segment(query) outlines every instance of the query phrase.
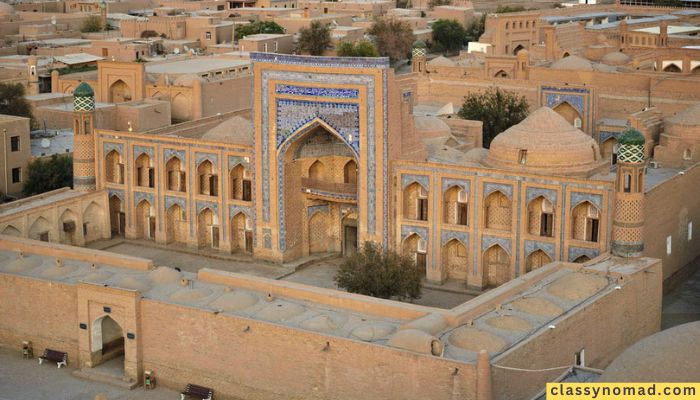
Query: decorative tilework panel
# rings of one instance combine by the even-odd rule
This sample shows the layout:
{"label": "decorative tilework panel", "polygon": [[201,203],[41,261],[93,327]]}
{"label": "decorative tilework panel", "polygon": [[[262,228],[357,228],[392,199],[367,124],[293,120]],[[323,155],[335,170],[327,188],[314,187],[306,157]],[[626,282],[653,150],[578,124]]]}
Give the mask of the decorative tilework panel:
{"label": "decorative tilework panel", "polygon": [[134,159],[138,158],[141,154],[147,154],[152,160],[154,157],[154,151],[153,147],[135,145],[133,148],[134,155]]}
{"label": "decorative tilework panel", "polygon": [[272,247],[272,242],[271,229],[267,228],[263,228],[263,244],[264,248],[269,249],[273,248]]}
{"label": "decorative tilework panel", "polygon": [[428,232],[427,228],[423,227],[419,227],[406,225],[401,225],[401,240],[403,240],[412,234],[416,234],[426,241],[428,240]]}
{"label": "decorative tilework panel", "polygon": [[525,240],[525,257],[529,256],[533,252],[537,250],[541,250],[549,256],[551,260],[556,260],[555,252],[555,248],[554,244],[529,240]]}
{"label": "decorative tilework panel", "polygon": [[503,184],[495,183],[484,183],[484,192],[483,196],[484,198],[496,191],[499,191],[505,195],[512,200],[513,198],[513,189],[512,185]]}
{"label": "decorative tilework panel", "polygon": [[442,190],[443,192],[447,191],[450,187],[456,186],[460,187],[465,193],[470,193],[470,181],[466,180],[451,179],[447,178],[443,178],[442,183]]}
{"label": "decorative tilework panel", "polygon": [[583,193],[577,192],[572,192],[571,194],[570,207],[573,208],[582,202],[587,201],[593,204],[597,207],[599,211],[602,211],[602,196],[598,194]]}
{"label": "decorative tilework panel", "polygon": [[218,212],[218,204],[214,202],[201,201],[197,201],[196,204],[196,213],[199,214],[203,209],[207,208],[211,209],[216,215]]}
{"label": "decorative tilework panel", "polygon": [[611,138],[615,138],[616,140],[625,132],[616,132],[604,131],[600,131],[599,134],[599,143],[601,144],[607,140]]}
{"label": "decorative tilework panel", "polygon": [[582,255],[587,255],[591,260],[599,255],[599,250],[597,249],[584,248],[574,247],[569,247],[568,256],[568,262],[572,262]]}
{"label": "decorative tilework panel", "polygon": [[309,218],[314,214],[317,212],[321,212],[327,214],[329,214],[329,207],[326,203],[326,205],[319,205],[309,206],[307,209],[307,214]]}
{"label": "decorative tilework panel", "polygon": [[359,104],[334,103],[279,99],[277,99],[277,133],[276,142],[278,148],[293,134],[306,124],[316,119],[323,121],[339,133],[342,140],[348,144],[354,150],[355,154],[359,154]]}
{"label": "decorative tilework panel", "polygon": [[402,190],[413,183],[416,182],[424,188],[428,192],[430,187],[429,182],[429,176],[422,175],[406,174],[402,174],[401,180],[402,184]]}
{"label": "decorative tilework panel", "polygon": [[493,236],[485,235],[482,236],[481,251],[483,252],[493,245],[497,244],[499,245],[510,254],[512,253],[511,246],[511,241],[506,238],[497,237]]}
{"label": "decorative tilework panel", "polygon": [[249,158],[247,157],[235,156],[228,156],[228,169],[230,170],[237,166],[239,164],[243,165],[245,169],[249,169]]}
{"label": "decorative tilework panel", "polygon": [[588,91],[584,89],[572,88],[543,88],[545,100],[545,107],[554,108],[563,103],[568,103],[578,111],[581,116],[586,116],[586,95]]}
{"label": "decorative tilework panel", "polygon": [[546,199],[556,208],[557,202],[557,191],[550,189],[529,187],[526,190],[526,205],[536,198],[541,196]]}
{"label": "decorative tilework panel", "polygon": [[218,155],[209,153],[196,152],[195,155],[195,165],[198,166],[204,161],[207,160],[211,162],[214,166],[218,165]]}
{"label": "decorative tilework panel", "polygon": [[467,232],[452,231],[446,230],[441,231],[441,245],[443,246],[451,240],[456,239],[460,241],[467,249],[469,245],[469,233]]}
{"label": "decorative tilework panel", "polygon": [[277,94],[297,95],[306,96],[342,98],[358,98],[359,94],[359,90],[355,89],[334,88],[322,87],[308,87],[293,85],[281,84],[277,84],[275,89]]}
{"label": "decorative tilework panel", "polygon": [[119,198],[123,203],[125,199],[123,190],[113,189],[109,189],[108,193],[109,197],[115,196]]}
{"label": "decorative tilework panel", "polygon": [[166,148],[164,151],[164,157],[166,162],[170,160],[172,157],[176,157],[182,162],[186,161],[185,160],[185,150],[179,150]]}
{"label": "decorative tilework panel", "polygon": [[154,195],[152,193],[140,192],[134,192],[134,204],[138,205],[141,201],[146,200],[148,201],[151,206],[155,205],[154,199]]}
{"label": "decorative tilework panel", "polygon": [[186,203],[185,199],[180,197],[172,196],[165,196],[165,209],[168,210],[172,205],[176,204],[182,208],[183,210],[187,210]]}
{"label": "decorative tilework panel", "polygon": [[117,151],[120,155],[124,155],[124,145],[121,143],[103,142],[103,150],[105,155],[113,150]]}
{"label": "decorative tilework panel", "polygon": [[255,218],[252,218],[253,213],[250,207],[248,207],[237,205],[230,205],[229,208],[229,218],[234,218],[237,214],[242,213],[249,219],[253,220]]}

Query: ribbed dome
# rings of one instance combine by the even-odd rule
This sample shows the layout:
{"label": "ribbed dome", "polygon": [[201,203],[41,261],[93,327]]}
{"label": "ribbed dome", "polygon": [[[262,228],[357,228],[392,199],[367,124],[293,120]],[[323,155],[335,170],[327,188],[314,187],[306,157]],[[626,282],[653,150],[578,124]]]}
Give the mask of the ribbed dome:
{"label": "ribbed dome", "polygon": [[536,174],[588,176],[606,162],[601,157],[597,143],[592,138],[573,126],[565,119],[550,108],[542,107],[531,114],[523,121],[500,134],[492,141],[485,163],[490,166],[527,172]]}
{"label": "ribbed dome", "polygon": [[550,69],[565,70],[590,71],[594,70],[592,62],[584,58],[574,55],[573,55],[560,59],[554,62],[550,65]]}
{"label": "ribbed dome", "polygon": [[89,84],[85,82],[81,82],[76,88],[72,94],[76,97],[93,97],[94,95],[94,91]]}
{"label": "ribbed dome", "polygon": [[697,382],[700,378],[700,346],[698,346],[698,337],[700,337],[700,320],[671,328],[647,337],[629,347],[612,362],[598,380],[600,382]]}
{"label": "ribbed dome", "polygon": [[623,53],[618,51],[614,51],[609,53],[602,57],[601,62],[605,64],[612,65],[625,65],[629,63],[631,59],[630,57]]}

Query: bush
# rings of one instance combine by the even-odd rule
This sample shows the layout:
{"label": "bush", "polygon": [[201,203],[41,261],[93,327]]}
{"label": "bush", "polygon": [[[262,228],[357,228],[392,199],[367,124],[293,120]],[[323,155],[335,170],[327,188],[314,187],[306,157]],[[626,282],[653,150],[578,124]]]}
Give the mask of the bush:
{"label": "bush", "polygon": [[300,36],[299,35],[298,45],[300,50],[305,51],[314,56],[320,56],[331,44],[330,28],[327,24],[323,24],[318,21],[314,21],[309,28],[301,28],[299,32]]}
{"label": "bush", "polygon": [[50,159],[40,158],[36,158],[28,164],[27,171],[27,179],[25,182],[23,190],[25,195],[29,196],[38,194],[65,187],[72,187],[73,175],[73,161],[71,156],[66,154],[59,155],[53,154]]}
{"label": "bush", "polygon": [[96,15],[90,15],[82,21],[80,29],[81,32],[86,33],[95,32],[99,32],[103,30],[102,21],[100,16]]}
{"label": "bush", "polygon": [[343,57],[379,57],[379,53],[372,43],[364,40],[353,44],[354,43],[346,42],[341,43],[337,51],[337,55]]}
{"label": "bush", "polygon": [[518,96],[516,93],[492,87],[483,93],[471,93],[466,97],[461,109],[457,112],[460,118],[471,120],[483,121],[483,148],[489,148],[491,142],[497,135],[526,118],[529,111],[529,106],[527,100],[524,96]]}
{"label": "bush", "polygon": [[345,259],[334,279],[339,287],[351,292],[387,299],[393,297],[401,299],[415,299],[421,297],[421,280],[425,272],[412,258],[400,255],[390,250],[384,252],[381,246],[373,242],[363,242],[362,248],[352,256]]}

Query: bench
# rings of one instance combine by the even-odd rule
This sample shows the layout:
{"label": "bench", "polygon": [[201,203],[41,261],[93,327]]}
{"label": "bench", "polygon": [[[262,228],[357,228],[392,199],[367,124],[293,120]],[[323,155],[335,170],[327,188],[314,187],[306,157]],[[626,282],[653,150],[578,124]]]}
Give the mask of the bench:
{"label": "bench", "polygon": [[187,384],[185,391],[181,392],[181,400],[184,400],[186,396],[195,398],[203,400],[211,400],[213,396],[213,390],[209,388],[204,387],[193,384]]}
{"label": "bench", "polygon": [[67,353],[50,349],[47,348],[39,359],[39,364],[41,364],[45,361],[49,361],[56,362],[59,369],[62,365],[67,367]]}

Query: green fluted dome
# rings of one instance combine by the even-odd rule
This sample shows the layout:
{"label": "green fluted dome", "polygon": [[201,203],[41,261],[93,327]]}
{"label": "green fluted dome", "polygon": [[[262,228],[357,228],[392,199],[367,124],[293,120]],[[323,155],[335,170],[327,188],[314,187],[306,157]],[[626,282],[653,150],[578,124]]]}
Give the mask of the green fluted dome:
{"label": "green fluted dome", "polygon": [[427,48],[427,47],[426,43],[421,40],[417,40],[413,43],[412,48],[423,48],[423,49]]}
{"label": "green fluted dome", "polygon": [[94,97],[94,92],[90,85],[85,82],[81,82],[74,91],[73,94],[76,97]]}
{"label": "green fluted dome", "polygon": [[645,145],[645,139],[643,135],[637,130],[632,128],[629,128],[623,131],[623,135],[619,138],[618,143],[622,145]]}

